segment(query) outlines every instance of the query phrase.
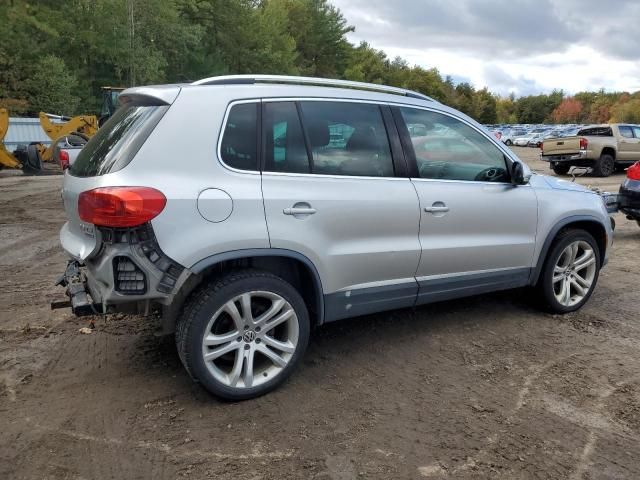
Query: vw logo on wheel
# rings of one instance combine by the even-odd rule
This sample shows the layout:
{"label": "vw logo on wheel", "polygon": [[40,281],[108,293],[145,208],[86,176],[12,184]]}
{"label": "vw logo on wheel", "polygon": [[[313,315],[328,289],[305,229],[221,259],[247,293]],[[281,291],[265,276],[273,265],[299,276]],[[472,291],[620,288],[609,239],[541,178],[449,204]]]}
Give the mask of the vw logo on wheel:
{"label": "vw logo on wheel", "polygon": [[244,332],[243,336],[243,340],[248,343],[249,343],[255,340],[256,336],[256,333],[252,330],[248,330]]}

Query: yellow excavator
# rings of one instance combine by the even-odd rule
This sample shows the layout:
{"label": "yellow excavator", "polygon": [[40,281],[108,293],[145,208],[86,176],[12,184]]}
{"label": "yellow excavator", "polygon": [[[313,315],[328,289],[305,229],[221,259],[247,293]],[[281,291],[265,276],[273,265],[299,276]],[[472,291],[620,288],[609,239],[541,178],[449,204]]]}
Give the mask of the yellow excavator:
{"label": "yellow excavator", "polygon": [[[42,162],[48,162],[53,160],[54,147],[57,140],[65,136],[74,135],[81,137],[87,140],[96,134],[99,128],[115,111],[117,107],[117,99],[123,88],[117,87],[102,87],[103,103],[99,120],[95,115],[81,115],[73,117],[58,116],[40,112],[39,117],[41,127],[50,139],[51,143],[48,147],[42,143],[34,142],[28,145],[20,147],[12,153],[8,151],[3,142],[9,127],[9,113],[5,108],[0,109],[0,168],[22,169],[25,174],[37,174],[42,168]],[[58,124],[51,120],[59,120]]]}

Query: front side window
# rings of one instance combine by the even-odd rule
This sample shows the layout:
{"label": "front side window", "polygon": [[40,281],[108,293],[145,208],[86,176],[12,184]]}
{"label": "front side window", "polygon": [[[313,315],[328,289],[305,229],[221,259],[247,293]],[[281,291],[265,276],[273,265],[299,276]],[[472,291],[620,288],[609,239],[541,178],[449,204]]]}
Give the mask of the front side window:
{"label": "front side window", "polygon": [[451,180],[501,182],[508,182],[510,178],[508,173],[506,159],[502,151],[482,134],[459,120],[444,114],[412,108],[399,108],[406,124],[412,126],[409,132],[417,163],[419,178]]}
{"label": "front side window", "polygon": [[394,176],[394,171],[388,137],[379,106],[359,103],[306,101],[300,103],[303,116],[303,121],[312,154],[312,173],[317,174],[356,176],[389,177]]}
{"label": "front side window", "polygon": [[633,129],[635,138],[640,139],[640,127],[638,126],[634,126]]}
{"label": "front side window", "polygon": [[619,126],[619,131],[621,136],[627,138],[633,138],[633,131],[631,127],[629,126]]}
{"label": "front side window", "polygon": [[226,123],[220,148],[222,159],[227,165],[233,168],[244,170],[258,170],[257,133],[257,113],[258,103],[245,103],[232,106]]}

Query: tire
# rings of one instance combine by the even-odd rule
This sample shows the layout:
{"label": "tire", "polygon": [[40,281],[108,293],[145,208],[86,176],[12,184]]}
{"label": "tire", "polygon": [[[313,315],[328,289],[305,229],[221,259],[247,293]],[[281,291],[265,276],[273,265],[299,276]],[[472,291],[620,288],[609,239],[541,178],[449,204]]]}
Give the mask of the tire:
{"label": "tire", "polygon": [[[223,399],[234,401],[250,399],[268,393],[284,382],[300,361],[308,344],[310,331],[309,315],[303,299],[296,289],[284,280],[267,272],[252,270],[240,270],[212,280],[191,297],[178,321],[176,332],[176,344],[181,361],[193,379],[204,386],[211,393]],[[252,315],[247,317],[242,306],[248,295]],[[281,318],[286,318],[274,328],[269,327]],[[259,318],[270,313],[274,313],[266,319]],[[204,341],[205,335],[210,339],[206,346]],[[265,355],[266,350],[271,358]]]}
{"label": "tire", "polygon": [[37,175],[41,173],[43,168],[41,159],[40,154],[37,148],[37,144],[33,143],[27,146],[25,158],[27,160],[23,164],[22,170],[25,175]]}
{"label": "tire", "polygon": [[[569,229],[561,232],[554,241],[547,256],[537,287],[545,307],[553,312],[562,314],[578,310],[588,301],[597,283],[601,262],[598,246],[593,236],[584,230]],[[577,250],[574,254],[571,247],[577,245]],[[572,254],[575,261],[572,265],[571,258]],[[592,255],[586,254],[589,248]],[[568,283],[568,296],[565,287]],[[581,257],[585,259],[580,262]]]}
{"label": "tire", "polygon": [[560,163],[562,164],[556,164],[552,167],[555,174],[562,176],[563,176],[567,175],[572,166],[570,165],[564,164]]}
{"label": "tire", "polygon": [[506,140],[505,144],[508,146],[512,146],[513,142],[509,139],[507,140]]}
{"label": "tire", "polygon": [[602,177],[607,177],[614,173],[615,169],[615,162],[613,156],[606,154],[602,154],[598,160],[594,164],[593,172],[595,176]]}

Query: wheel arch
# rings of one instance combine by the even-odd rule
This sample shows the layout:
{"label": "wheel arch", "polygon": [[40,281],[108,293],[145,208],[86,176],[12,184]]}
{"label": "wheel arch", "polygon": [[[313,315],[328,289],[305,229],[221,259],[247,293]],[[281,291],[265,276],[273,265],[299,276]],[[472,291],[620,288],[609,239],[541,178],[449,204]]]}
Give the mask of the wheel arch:
{"label": "wheel arch", "polygon": [[175,329],[175,324],[185,302],[193,291],[210,277],[234,269],[253,268],[267,271],[282,278],[292,284],[300,293],[309,309],[309,315],[315,326],[324,323],[324,297],[322,283],[318,270],[310,259],[296,251],[285,249],[260,248],[258,249],[244,249],[216,254],[205,258],[199,261],[190,268],[192,274],[183,284],[175,295],[172,304],[163,308],[162,323],[162,333],[172,333]]}
{"label": "wheel arch", "polygon": [[611,155],[615,162],[616,158],[616,150],[612,147],[604,147],[601,152],[600,156],[605,155]]}
{"label": "wheel arch", "polygon": [[607,246],[607,231],[605,227],[597,217],[585,215],[578,215],[565,218],[555,224],[546,237],[542,248],[538,257],[537,263],[532,270],[530,284],[535,285],[538,281],[551,246],[562,230],[569,229],[581,229],[586,231],[592,235],[596,241],[600,255],[601,268],[604,264],[605,255]]}

